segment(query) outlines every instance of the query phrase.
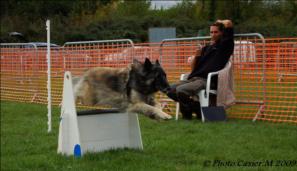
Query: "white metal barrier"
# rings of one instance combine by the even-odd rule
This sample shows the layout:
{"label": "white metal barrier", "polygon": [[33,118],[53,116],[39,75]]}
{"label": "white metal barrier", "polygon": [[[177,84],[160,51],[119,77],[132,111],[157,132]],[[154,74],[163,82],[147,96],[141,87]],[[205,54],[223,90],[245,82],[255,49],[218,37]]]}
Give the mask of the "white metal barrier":
{"label": "white metal barrier", "polygon": [[63,53],[63,65],[64,71],[69,70],[74,71],[78,71],[83,70],[86,68],[100,66],[114,67],[127,65],[127,63],[131,63],[134,52],[134,44],[132,40],[128,39],[116,39],[114,40],[107,40],[89,41],[67,42],[63,45],[64,52]]}
{"label": "white metal barrier", "polygon": [[[1,51],[1,97],[14,96],[21,96],[31,102],[35,101],[38,97],[38,82],[36,78],[38,74],[38,71],[36,67],[38,64],[38,55],[37,46],[32,43],[0,43]],[[15,86],[8,86],[13,85]]]}
{"label": "white metal barrier", "polygon": [[278,48],[277,59],[276,64],[277,62],[278,81],[280,81],[284,79],[284,76],[297,76],[297,65],[296,61],[297,53],[297,46],[295,43],[291,42],[281,42],[279,47]]}

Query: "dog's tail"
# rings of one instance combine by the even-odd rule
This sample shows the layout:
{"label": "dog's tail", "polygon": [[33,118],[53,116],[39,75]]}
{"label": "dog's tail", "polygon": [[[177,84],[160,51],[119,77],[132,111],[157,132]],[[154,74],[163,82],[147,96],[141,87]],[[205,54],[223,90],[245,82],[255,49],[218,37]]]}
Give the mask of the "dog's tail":
{"label": "dog's tail", "polygon": [[79,100],[77,99],[80,93],[81,81],[82,78],[77,76],[76,76],[72,78],[73,92],[74,90],[73,94],[74,94],[75,101]]}
{"label": "dog's tail", "polygon": [[72,78],[73,87],[75,87],[75,85],[77,85],[81,78],[82,77],[78,77],[76,76]]}

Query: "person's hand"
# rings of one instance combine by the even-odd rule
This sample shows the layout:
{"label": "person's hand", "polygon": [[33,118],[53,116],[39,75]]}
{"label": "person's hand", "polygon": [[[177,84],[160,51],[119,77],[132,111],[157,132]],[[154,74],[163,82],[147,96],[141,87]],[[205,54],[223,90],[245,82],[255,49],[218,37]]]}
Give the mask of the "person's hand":
{"label": "person's hand", "polygon": [[192,63],[193,60],[198,56],[198,57],[201,56],[201,48],[198,48],[196,51],[195,55],[188,57],[188,58],[187,62],[190,63]]}
{"label": "person's hand", "polygon": [[229,28],[233,27],[233,24],[231,20],[225,19],[227,20],[217,20],[216,22],[222,23],[225,27],[225,28]]}
{"label": "person's hand", "polygon": [[195,56],[201,56],[201,48],[198,48],[196,52]]}
{"label": "person's hand", "polygon": [[191,64],[195,57],[196,56],[189,56],[187,60],[188,63]]}

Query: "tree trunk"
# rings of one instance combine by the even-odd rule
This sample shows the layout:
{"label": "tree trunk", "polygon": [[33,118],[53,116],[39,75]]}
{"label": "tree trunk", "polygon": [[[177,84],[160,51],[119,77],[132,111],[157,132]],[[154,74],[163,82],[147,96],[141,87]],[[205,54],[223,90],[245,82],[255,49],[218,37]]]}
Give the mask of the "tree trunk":
{"label": "tree trunk", "polygon": [[210,1],[209,12],[209,19],[210,21],[214,21],[215,20],[215,16],[216,4],[216,0],[212,0]]}

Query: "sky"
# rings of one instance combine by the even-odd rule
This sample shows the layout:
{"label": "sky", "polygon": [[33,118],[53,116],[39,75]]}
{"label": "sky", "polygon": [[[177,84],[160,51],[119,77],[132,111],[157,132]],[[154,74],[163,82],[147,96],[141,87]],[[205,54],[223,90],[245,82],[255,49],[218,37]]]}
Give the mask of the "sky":
{"label": "sky", "polygon": [[182,0],[151,0],[151,8],[161,9],[162,6],[164,8],[162,9],[167,9],[177,4],[178,3],[182,2]]}
{"label": "sky", "polygon": [[[152,9],[156,8],[157,9],[161,9],[162,6],[164,8],[162,9],[167,9],[174,6],[179,3],[183,1],[181,0],[150,0],[151,2],[151,7]],[[263,2],[270,3],[278,3],[278,1],[272,0],[266,0]],[[191,0],[194,2],[195,2],[195,0]]]}

